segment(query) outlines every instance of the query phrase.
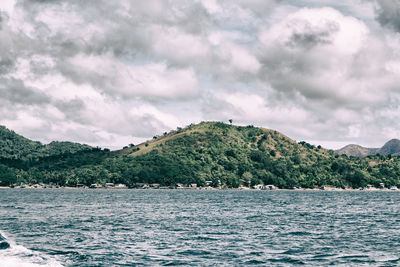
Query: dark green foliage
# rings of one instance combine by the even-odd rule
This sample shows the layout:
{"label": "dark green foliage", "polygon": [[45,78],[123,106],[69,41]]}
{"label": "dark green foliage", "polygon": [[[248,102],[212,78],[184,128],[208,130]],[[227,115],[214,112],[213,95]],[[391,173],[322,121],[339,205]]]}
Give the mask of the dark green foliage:
{"label": "dark green foliage", "polygon": [[236,156],[236,154],[234,150],[232,149],[230,149],[225,152],[226,156],[235,158]]}
{"label": "dark green foliage", "polygon": [[8,186],[12,184],[16,183],[16,178],[17,178],[16,174],[16,170],[7,166],[0,164],[0,185],[3,186]]}
{"label": "dark green foliage", "polygon": [[47,145],[31,141],[4,128],[0,128],[0,186],[21,183],[53,183],[73,186],[78,184],[107,183],[105,182],[122,183],[133,186],[137,183],[157,183],[163,185],[188,184],[195,183],[203,187],[209,180],[213,186],[231,187],[250,186],[262,183],[271,184],[283,188],[304,187],[311,188],[329,185],[340,187],[363,187],[369,184],[377,186],[382,182],[388,186],[393,185],[400,186],[400,158],[396,156],[387,156],[379,155],[362,158],[339,156],[330,151],[303,142],[297,143],[275,131],[258,128],[253,126],[239,127],[219,122],[204,122],[159,136],[145,143],[136,146],[132,144],[124,150],[117,152],[66,142],[53,142]]}
{"label": "dark green foliage", "polygon": [[3,126],[0,126],[0,158],[7,159],[29,161],[44,157],[64,154],[67,153],[76,153],[82,151],[89,150],[93,149],[89,146],[70,142],[52,142],[47,145],[43,145],[39,142],[32,141],[21,136],[12,131],[9,130]]}

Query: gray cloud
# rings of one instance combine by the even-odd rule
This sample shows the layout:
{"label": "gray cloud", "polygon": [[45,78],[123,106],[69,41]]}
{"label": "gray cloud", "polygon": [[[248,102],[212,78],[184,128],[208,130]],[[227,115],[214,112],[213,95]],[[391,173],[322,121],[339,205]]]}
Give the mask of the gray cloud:
{"label": "gray cloud", "polygon": [[55,101],[54,106],[66,116],[66,119],[70,120],[84,124],[90,123],[90,122],[83,119],[82,116],[82,112],[85,110],[86,106],[83,100],[79,99],[72,99],[74,100],[66,101]]}
{"label": "gray cloud", "polygon": [[[390,57],[391,53],[379,39],[369,32],[363,22],[344,16],[334,9],[315,9],[317,10],[304,9],[295,13],[261,34],[262,47],[258,49],[263,52],[258,56],[263,64],[263,68],[259,75],[260,79],[270,83],[272,87],[292,98],[296,94],[309,100],[305,106],[309,107],[311,103],[325,102],[325,106],[332,108],[343,107],[361,110],[365,105],[379,107],[388,99],[388,94],[398,77],[395,73],[379,70],[373,66],[382,66]],[[380,87],[379,92],[375,87]]]}
{"label": "gray cloud", "polygon": [[[257,125],[277,129],[297,139],[331,141],[362,140],[370,142],[369,135],[383,129],[395,135],[396,102],[400,73],[400,60],[395,51],[399,48],[397,44],[387,42],[371,22],[375,16],[371,2],[306,1],[248,0],[244,1],[212,0],[177,0],[119,1],[91,0],[85,1],[17,0],[13,9],[9,7],[1,11],[0,32],[0,102],[0,122],[26,135],[46,141],[61,139],[119,146],[138,141],[186,124],[203,120],[221,120],[234,119],[236,123]],[[381,0],[377,18],[384,25],[397,29],[395,2]]]}
{"label": "gray cloud", "polygon": [[37,105],[46,104],[50,103],[50,98],[46,95],[34,88],[26,87],[23,81],[14,79],[8,80],[2,80],[0,87],[0,95],[1,95],[0,99],[8,101],[13,104],[32,105]]}
{"label": "gray cloud", "polygon": [[314,29],[310,27],[305,31],[300,33],[294,32],[288,41],[287,45],[293,48],[300,47],[307,49],[309,49],[317,45],[332,44],[332,35],[340,30],[338,24],[333,22],[329,22],[324,28],[320,29]]}
{"label": "gray cloud", "polygon": [[400,2],[396,0],[377,0],[377,2],[379,6],[377,10],[377,18],[380,23],[384,26],[387,26],[392,28],[396,31],[400,31]]}
{"label": "gray cloud", "polygon": [[5,74],[11,71],[12,67],[14,66],[14,62],[9,58],[5,58],[0,60],[0,74]]}

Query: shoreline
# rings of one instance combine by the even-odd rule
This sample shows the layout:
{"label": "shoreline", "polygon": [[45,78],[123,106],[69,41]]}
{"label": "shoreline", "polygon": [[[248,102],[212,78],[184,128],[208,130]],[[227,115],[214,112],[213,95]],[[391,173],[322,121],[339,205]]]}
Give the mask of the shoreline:
{"label": "shoreline", "polygon": [[340,188],[327,188],[323,189],[319,188],[306,188],[284,189],[278,189],[280,188],[272,189],[262,189],[240,188],[200,188],[202,187],[194,188],[126,188],[128,187],[123,188],[119,188],[107,187],[99,188],[77,187],[53,187],[49,188],[37,187],[16,187],[0,186],[0,189],[18,189],[41,190],[45,189],[54,190],[97,190],[95,191],[102,190],[178,190],[201,191],[337,191],[348,192],[359,191],[374,192],[378,191],[385,192],[389,192],[400,191],[399,189],[381,188],[365,188],[361,189],[347,188],[344,189]]}

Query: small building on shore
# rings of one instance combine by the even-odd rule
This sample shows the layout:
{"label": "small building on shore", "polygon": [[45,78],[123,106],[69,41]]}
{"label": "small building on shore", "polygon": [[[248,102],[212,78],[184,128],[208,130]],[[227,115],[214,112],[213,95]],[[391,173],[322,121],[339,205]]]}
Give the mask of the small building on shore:
{"label": "small building on shore", "polygon": [[276,190],[277,189],[276,186],[272,185],[266,185],[264,186],[265,190]]}
{"label": "small building on shore", "polygon": [[262,184],[257,184],[259,185],[254,185],[253,188],[257,190],[261,190],[265,189],[265,186]]}
{"label": "small building on shore", "polygon": [[150,184],[150,187],[154,189],[159,189],[160,188],[160,184],[156,183],[152,183],[154,184]]}

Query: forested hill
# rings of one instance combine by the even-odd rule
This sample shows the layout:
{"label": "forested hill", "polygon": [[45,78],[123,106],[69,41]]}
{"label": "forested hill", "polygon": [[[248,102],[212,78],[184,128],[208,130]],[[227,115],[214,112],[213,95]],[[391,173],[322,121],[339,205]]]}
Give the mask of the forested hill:
{"label": "forested hill", "polygon": [[[0,179],[3,185],[22,182],[27,183],[51,182],[61,185],[68,185],[100,183],[122,183],[132,186],[139,183],[158,183],[162,185],[189,184],[195,183],[201,187],[211,182],[211,186],[236,187],[241,185],[272,184],[281,188],[306,187],[310,188],[328,185],[339,187],[361,187],[371,184],[377,186],[382,182],[388,185],[399,185],[400,169],[400,159],[396,156],[370,156],[362,159],[335,154],[318,146],[316,147],[305,142],[297,142],[276,131],[250,126],[235,126],[218,122],[203,122],[196,125],[192,125],[169,132],[136,146],[132,144],[119,151],[113,152],[76,144],[62,143],[55,143],[45,146],[18,136],[14,136],[13,146],[24,152],[14,152],[14,159],[0,164]],[[28,164],[14,164],[12,160],[25,162],[31,156],[37,153],[41,155]],[[58,149],[63,150],[68,149],[69,153],[57,153]],[[47,150],[48,156],[42,153]],[[2,137],[2,142],[8,142]]]}
{"label": "forested hill", "polygon": [[80,151],[84,151],[93,149],[89,146],[76,143],[68,142],[52,142],[48,145],[44,145],[39,142],[30,140],[22,136],[15,133],[14,131],[10,130],[3,126],[0,126],[0,158],[5,159],[28,160],[57,155],[69,153],[76,153]]}
{"label": "forested hill", "polygon": [[52,142],[46,145],[39,142],[30,140],[0,125],[0,185],[8,185],[16,183],[29,183],[46,182],[65,183],[65,179],[62,176],[65,170],[70,170],[95,163],[99,163],[109,153],[98,148],[94,148],[90,146],[71,142]]}
{"label": "forested hill", "polygon": [[39,142],[35,142],[21,136],[3,126],[0,126],[0,158],[17,159],[23,159],[25,160],[37,156],[42,148],[42,144]]}

